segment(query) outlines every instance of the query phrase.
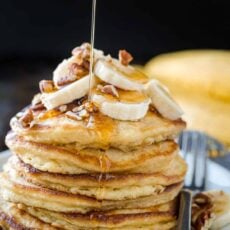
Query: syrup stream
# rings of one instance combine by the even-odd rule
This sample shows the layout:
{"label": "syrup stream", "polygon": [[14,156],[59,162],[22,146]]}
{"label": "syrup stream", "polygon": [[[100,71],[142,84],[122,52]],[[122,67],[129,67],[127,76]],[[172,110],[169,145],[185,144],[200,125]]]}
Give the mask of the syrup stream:
{"label": "syrup stream", "polygon": [[90,59],[90,69],[89,73],[90,73],[89,85],[89,89],[88,100],[91,101],[93,81],[94,74],[93,71],[94,53],[94,42],[95,28],[95,24],[96,8],[96,0],[93,0],[92,3],[92,13],[91,30],[91,42]]}

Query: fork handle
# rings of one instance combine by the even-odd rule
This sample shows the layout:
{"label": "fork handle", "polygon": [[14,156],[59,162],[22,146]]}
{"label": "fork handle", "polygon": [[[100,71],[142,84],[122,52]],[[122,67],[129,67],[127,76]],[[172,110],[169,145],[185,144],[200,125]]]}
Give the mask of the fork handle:
{"label": "fork handle", "polygon": [[177,230],[191,230],[191,215],[192,197],[192,192],[189,190],[185,189],[180,192],[180,198],[179,213],[177,225]]}

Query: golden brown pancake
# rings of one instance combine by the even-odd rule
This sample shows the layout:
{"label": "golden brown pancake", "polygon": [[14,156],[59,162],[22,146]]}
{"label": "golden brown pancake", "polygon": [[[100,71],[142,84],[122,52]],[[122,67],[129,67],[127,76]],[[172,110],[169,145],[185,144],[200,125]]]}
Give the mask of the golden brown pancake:
{"label": "golden brown pancake", "polygon": [[123,121],[115,120],[100,113],[95,114],[92,120],[95,120],[89,124],[84,121],[79,121],[68,118],[67,116],[63,114],[42,120],[38,121],[37,124],[30,128],[23,128],[15,116],[11,121],[11,126],[13,131],[29,140],[41,143],[60,144],[58,145],[67,144],[75,144],[76,146],[85,147],[108,148],[109,146],[122,149],[131,149],[137,146],[149,144],[167,139],[171,139],[183,129],[185,128],[185,122],[181,120],[172,121],[164,118],[156,113],[149,111],[147,115],[142,119],[136,122],[130,121]]}
{"label": "golden brown pancake", "polygon": [[3,229],[20,230],[40,229],[53,230],[58,229],[54,227],[53,227],[49,224],[46,223],[31,215],[25,211],[21,209],[18,208],[16,204],[10,203],[5,201],[0,198],[0,225]]}
{"label": "golden brown pancake", "polygon": [[172,229],[176,224],[176,217],[177,201],[175,200],[168,203],[161,205],[148,208],[138,209],[130,209],[116,210],[101,212],[92,212],[84,214],[76,213],[67,214],[65,213],[51,212],[44,209],[28,207],[24,205],[20,205],[19,207],[37,218],[41,219],[43,221],[51,224],[62,229],[74,230],[75,229]]}
{"label": "golden brown pancake", "polygon": [[181,157],[177,156],[173,161],[166,171],[159,173],[154,173],[150,174],[144,173],[106,174],[89,174],[69,175],[45,172],[38,170],[29,165],[24,163],[15,156],[13,156],[4,167],[6,172],[11,175],[15,174],[18,177],[22,177],[27,181],[39,186],[74,194],[79,194],[93,197],[100,200],[104,199],[115,200],[133,199],[142,196],[146,196],[154,194],[158,194],[164,191],[165,187],[182,181],[186,172],[186,165],[184,161]]}
{"label": "golden brown pancake", "polygon": [[[70,145],[62,145],[62,146],[38,143],[26,140],[25,138],[17,136],[13,133],[9,133],[6,138],[6,142],[11,151],[16,154],[26,163],[30,164],[35,168],[45,171],[60,173],[67,174],[65,173],[74,174],[93,172],[115,172],[131,170],[135,170],[135,172],[140,172],[144,173],[146,169],[147,173],[161,171],[166,168],[176,155],[178,151],[178,147],[176,143],[172,141],[166,141],[150,145],[140,147],[128,152],[124,152],[118,149],[110,148],[105,150],[89,148],[79,150]],[[151,165],[151,168],[146,168],[147,165]]]}
{"label": "golden brown pancake", "polygon": [[174,184],[166,187],[162,193],[150,195],[150,196],[139,197],[135,199],[117,200],[98,200],[94,198],[82,195],[74,194],[67,193],[59,191],[36,186],[15,175],[9,175],[3,172],[0,177],[1,190],[0,192],[5,200],[12,202],[18,203],[22,203],[28,206],[38,207],[54,211],[63,212],[79,212],[83,213],[87,212],[91,210],[108,210],[112,209],[133,208],[143,208],[165,203],[175,198],[179,192],[183,184],[181,183]]}

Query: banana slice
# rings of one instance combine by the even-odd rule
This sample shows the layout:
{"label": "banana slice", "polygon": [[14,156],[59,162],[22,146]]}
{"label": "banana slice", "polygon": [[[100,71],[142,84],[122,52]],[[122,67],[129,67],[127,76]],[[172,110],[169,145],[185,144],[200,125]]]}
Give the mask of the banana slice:
{"label": "banana slice", "polygon": [[173,100],[168,91],[165,87],[160,84],[157,80],[152,80],[146,84],[145,87],[145,91],[147,95],[151,98],[151,101],[154,106],[162,116],[171,120],[175,120],[181,117],[183,113],[183,112],[177,103]]}
{"label": "banana slice", "polygon": [[92,98],[93,102],[99,106],[99,110],[104,114],[112,118],[120,120],[131,121],[135,121],[140,119],[144,117],[146,114],[148,110],[150,102],[151,102],[150,99],[146,98],[146,99],[140,102],[134,102],[132,103],[128,102],[124,102],[116,100],[109,100],[108,97],[102,95],[96,94],[94,94]]}
{"label": "banana slice", "polygon": [[111,62],[104,60],[101,59],[97,61],[95,65],[94,70],[95,75],[103,81],[113,85],[121,89],[128,90],[142,90],[144,85],[144,84],[148,82],[148,77],[146,76],[141,72],[130,66],[126,66],[122,65],[119,61],[115,59],[111,59]]}
{"label": "banana slice", "polygon": [[78,99],[86,95],[89,91],[89,80],[90,76],[88,74],[87,76],[80,79],[62,88],[55,92],[47,94],[43,94],[41,97],[41,99],[43,103],[47,109],[52,109],[57,107],[58,106],[69,103],[76,99]]}

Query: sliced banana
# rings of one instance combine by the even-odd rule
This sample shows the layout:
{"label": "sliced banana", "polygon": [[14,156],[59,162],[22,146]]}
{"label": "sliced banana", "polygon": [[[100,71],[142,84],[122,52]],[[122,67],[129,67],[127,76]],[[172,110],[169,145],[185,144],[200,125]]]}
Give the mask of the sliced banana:
{"label": "sliced banana", "polygon": [[41,99],[43,103],[47,109],[52,109],[57,107],[58,106],[66,104],[71,102],[76,99],[78,99],[88,94],[89,90],[89,80],[90,76],[88,75],[84,77],[62,88],[57,91],[52,93],[44,94],[41,97]]}
{"label": "sliced banana", "polygon": [[156,80],[152,80],[146,84],[145,87],[145,91],[147,95],[151,98],[151,101],[153,105],[163,117],[167,118],[171,120],[175,120],[181,117],[183,113],[183,112],[179,106],[172,98],[167,90]]}
{"label": "sliced banana", "polygon": [[128,90],[142,90],[144,85],[143,83],[147,83],[148,79],[144,74],[134,68],[130,66],[125,66],[121,64],[118,60],[112,59],[111,58],[111,62],[109,62],[105,60],[99,59],[96,63],[94,69],[94,71],[95,75],[103,81],[113,85],[121,89]]}
{"label": "sliced banana", "polygon": [[96,94],[94,94],[92,98],[93,102],[99,106],[99,109],[103,114],[115,119],[127,121],[135,121],[140,119],[144,117],[146,114],[148,110],[150,102],[151,102],[150,99],[147,99],[142,102],[130,103],[121,102],[117,101],[112,101],[108,100],[105,96]]}

